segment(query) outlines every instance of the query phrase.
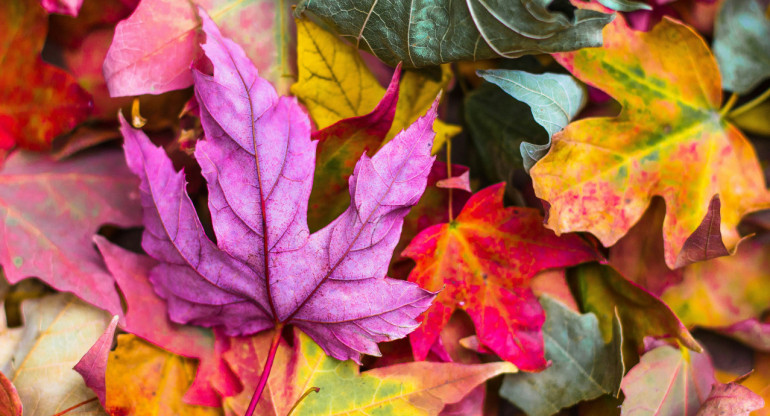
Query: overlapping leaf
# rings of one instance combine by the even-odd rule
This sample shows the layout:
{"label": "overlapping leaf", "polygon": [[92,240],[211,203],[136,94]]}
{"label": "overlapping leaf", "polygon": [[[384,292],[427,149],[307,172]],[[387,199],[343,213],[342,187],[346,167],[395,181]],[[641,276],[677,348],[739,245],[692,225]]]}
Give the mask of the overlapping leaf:
{"label": "overlapping leaf", "polygon": [[562,129],[574,118],[584,105],[586,100],[584,88],[573,78],[569,75],[548,73],[540,74],[532,74],[524,71],[508,70],[489,70],[478,73],[481,77],[503,89],[508,94],[529,106],[535,121],[545,129],[549,139],[548,143],[541,145],[525,142],[521,143],[520,150],[524,165],[527,171],[548,152],[550,145],[550,137]]}
{"label": "overlapping leaf", "polygon": [[767,241],[759,238],[742,242],[735,256],[715,259],[690,265],[684,269],[683,280],[680,284],[668,288],[661,297],[677,314],[686,326],[727,327],[746,319],[759,317],[767,308],[770,303],[770,294],[766,289],[770,283],[770,278],[767,273],[770,268]]}
{"label": "overlapping leaf", "polygon": [[692,262],[729,254],[740,238],[735,228],[743,214],[769,206],[770,199],[753,147],[737,129],[722,119],[719,110],[722,93],[716,61],[703,40],[688,26],[665,19],[648,33],[632,31],[620,16],[604,30],[605,47],[557,55],[557,60],[578,78],[609,93],[623,105],[623,110],[617,118],[590,118],[573,123],[554,137],[552,149],[531,171],[537,195],[550,204],[547,226],[557,232],[590,231],[607,246],[613,245],[639,220],[654,194],[663,196],[667,210],[663,230],[666,264],[673,269]]}
{"label": "overlapping leaf", "polygon": [[111,414],[159,416],[172,415],[213,416],[221,414],[220,410],[215,408],[185,404],[181,399],[195,375],[195,365],[194,361],[162,350],[132,335],[118,335],[118,346],[110,355],[106,375],[106,400],[105,409]]}
{"label": "overlapping leaf", "polygon": [[750,412],[762,409],[765,405],[764,400],[759,396],[747,388],[735,382],[731,382],[726,384],[720,383],[714,384],[709,395],[696,414],[696,416],[718,416],[722,415],[743,416],[749,416]]}
{"label": "overlapping leaf", "polygon": [[0,78],[0,152],[4,152],[16,145],[27,149],[38,150],[50,149],[52,140],[60,134],[68,131],[88,116],[91,106],[91,99],[65,71],[43,61],[39,54],[43,47],[47,28],[47,17],[38,0],[3,1],[0,5],[0,25],[3,29],[0,35],[0,58],[3,68]]}
{"label": "overlapping leaf", "polygon": [[456,219],[448,223],[435,225],[424,230],[412,241],[402,254],[415,260],[417,264],[408,279],[430,290],[441,290],[434,304],[420,319],[423,324],[410,337],[416,359],[424,359],[453,312],[458,309],[466,310],[474,322],[480,342],[502,357],[524,370],[537,370],[545,366],[541,328],[545,317],[527,282],[540,270],[572,265],[598,258],[595,251],[577,236],[558,237],[541,226],[542,218],[536,210],[524,208],[502,208],[503,183],[483,189],[472,196]]}
{"label": "overlapping leaf", "polygon": [[[505,362],[472,365],[453,363],[413,362],[378,368],[361,373],[356,365],[350,361],[340,361],[325,355],[322,349],[303,333],[296,331],[293,351],[284,343],[276,358],[274,374],[267,383],[271,400],[263,400],[256,413],[262,415],[286,415],[301,395],[311,387],[318,387],[320,391],[311,394],[301,401],[292,414],[296,416],[377,414],[382,415],[437,415],[446,404],[455,403],[482,382],[497,375],[516,371],[515,365]],[[264,333],[253,337],[236,340],[231,351],[226,354],[227,360],[246,384],[245,393],[226,401],[225,406],[227,415],[242,415],[261,372],[254,363],[265,363],[265,353],[270,343],[270,333]]]}
{"label": "overlapping leaf", "polygon": [[[301,100],[307,107],[313,120],[320,130],[342,120],[367,114],[375,108],[379,98],[385,94],[385,90],[378,82],[354,47],[348,45],[309,20],[297,20],[298,54],[298,81],[291,88],[291,92]],[[386,139],[391,139],[414,122],[430,108],[437,94],[447,87],[452,78],[452,70],[445,64],[436,80],[428,74],[414,71],[406,72],[403,77],[394,119]],[[436,120],[433,128],[437,135],[433,145],[434,153],[449,139],[459,133],[460,127]]]}
{"label": "overlapping leaf", "polygon": [[1,232],[0,262],[9,281],[14,283],[31,276],[38,277],[58,290],[75,293],[85,301],[118,315],[123,315],[113,278],[105,271],[97,252],[93,249],[91,239],[102,224],[109,223],[121,226],[133,226],[141,224],[136,178],[131,175],[118,151],[107,150],[56,162],[47,157],[25,152],[17,152],[11,155],[0,173],[0,214],[3,218]]}
{"label": "overlapping leaf", "polygon": [[560,12],[554,12],[548,7],[557,5],[552,1],[524,3],[495,0],[491,1],[472,0],[451,2],[428,0],[405,2],[397,0],[303,0],[298,4],[295,14],[310,12],[360,48],[373,54],[383,61],[393,66],[402,61],[406,67],[423,67],[461,60],[474,60],[500,57],[516,57],[526,54],[566,51],[602,45],[601,28],[612,20],[613,16],[589,10],[577,9],[566,3],[558,4],[575,15],[571,18]]}
{"label": "overlapping leaf", "polygon": [[[15,348],[9,362],[0,363],[2,370],[15,385],[24,407],[24,416],[50,416],[94,397],[94,393],[85,385],[80,375],[72,368],[101,335],[109,320],[109,315],[86,304],[69,294],[57,294],[39,299],[28,300],[23,304],[24,324],[21,341]],[[97,404],[81,407],[74,414],[89,412],[93,414],[103,414]]]}
{"label": "overlapping leaf", "polygon": [[642,351],[645,337],[674,337],[683,345],[695,351],[701,351],[701,347],[669,307],[658,298],[637,285],[627,280],[611,267],[597,264],[587,264],[568,271],[569,284],[576,289],[576,295],[583,311],[594,313],[597,317],[606,341],[611,340],[612,328],[616,308],[623,326],[625,341],[631,351]]}
{"label": "overlapping leaf", "polygon": [[622,407],[621,416],[694,416],[711,391],[711,387],[715,383],[714,372],[710,359],[705,353],[697,353],[664,345],[656,348],[642,355],[640,363],[633,367],[624,378],[621,385],[625,398]]}
{"label": "overlapping leaf", "polygon": [[213,22],[203,14],[207,42],[202,46],[215,71],[213,76],[195,71],[195,89],[206,139],[197,144],[195,154],[208,183],[209,204],[218,245],[210,242],[184,189],[184,175],[175,171],[164,151],[152,145],[142,131],[131,129],[123,119],[126,156],[130,167],[140,178],[146,230],[143,236],[143,249],[161,262],[149,274],[157,293],[167,299],[171,320],[205,326],[221,326],[228,335],[252,334],[284,323],[294,324],[315,339],[329,354],[339,359],[359,359],[359,353],[378,354],[376,343],[403,337],[417,326],[416,316],[426,309],[435,295],[414,284],[384,277],[406,213],[422,194],[433,159],[430,155],[436,106],[372,157],[363,156],[350,179],[351,206],[328,226],[310,236],[306,222],[307,203],[311,188],[316,144],[310,140],[310,123],[294,99],[277,96],[274,89],[259,76],[241,48],[221,35]]}
{"label": "overlapping leaf", "polygon": [[225,35],[248,47],[247,53],[263,76],[278,84],[288,64],[286,46],[290,41],[288,10],[281,10],[281,3],[270,0],[198,0],[194,2],[171,0],[142,0],[132,15],[116,27],[114,39],[104,63],[104,74],[112,96],[129,96],[145,94],[157,94],[190,86],[193,82],[190,64],[202,54],[198,45],[204,40],[196,7],[203,7],[217,24],[223,28]]}
{"label": "overlapping leaf", "polygon": [[95,241],[110,272],[113,276],[126,300],[127,308],[123,329],[148,341],[174,354],[198,360],[198,372],[193,384],[187,392],[184,398],[186,402],[209,406],[219,406],[221,402],[220,395],[231,395],[236,393],[240,387],[237,380],[227,367],[221,356],[222,351],[227,345],[216,341],[213,333],[208,329],[171,323],[167,317],[167,304],[156,295],[149,280],[150,271],[159,263],[148,256],[132,253],[113,244],[98,236]]}
{"label": "overlapping leaf", "polygon": [[615,318],[612,341],[606,345],[596,318],[593,314],[580,315],[570,311],[565,305],[545,295],[539,299],[546,313],[546,319],[543,329],[545,340],[546,358],[553,364],[540,373],[523,373],[506,376],[500,391],[501,395],[531,416],[549,416],[566,407],[607,394],[617,397],[620,390],[620,383],[625,371],[622,352],[622,332],[619,319]]}

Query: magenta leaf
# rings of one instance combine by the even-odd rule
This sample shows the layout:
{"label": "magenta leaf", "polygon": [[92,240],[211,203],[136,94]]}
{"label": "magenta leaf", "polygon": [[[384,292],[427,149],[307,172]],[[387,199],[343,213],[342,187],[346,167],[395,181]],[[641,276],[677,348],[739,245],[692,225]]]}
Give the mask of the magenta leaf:
{"label": "magenta leaf", "polygon": [[222,328],[227,336],[252,334],[282,324],[293,324],[309,334],[331,357],[359,360],[359,353],[380,354],[376,343],[404,337],[418,325],[415,318],[429,306],[434,295],[415,284],[385,277],[388,264],[401,233],[404,217],[422,196],[434,158],[430,156],[437,105],[376,153],[375,157],[362,156],[349,180],[351,206],[327,226],[310,236],[307,224],[307,206],[311,190],[317,142],[310,140],[310,122],[294,98],[279,97],[272,86],[257,75],[257,70],[240,47],[222,36],[212,21],[201,11],[207,41],[202,48],[213,66],[214,76],[194,71],[193,76],[206,140],[198,143],[194,154],[208,183],[210,209],[218,244],[209,241],[185,189],[184,173],[177,173],[163,150],[152,145],[144,133],[122,121],[126,155],[130,169],[140,177],[145,228],[142,247],[160,263],[149,272],[156,291],[168,301],[169,316],[175,322]]}
{"label": "magenta leaf", "polygon": [[105,269],[98,253],[93,247],[92,238],[102,224],[108,223],[125,227],[141,225],[137,179],[128,170],[118,151],[104,151],[99,153],[92,153],[56,162],[46,157],[27,152],[17,152],[11,155],[0,173],[0,213],[2,217],[0,251],[0,263],[9,282],[14,283],[31,276],[37,277],[58,290],[74,293],[82,299],[115,315],[123,315],[114,280]]}
{"label": "magenta leaf", "polygon": [[114,277],[126,300],[127,307],[125,322],[120,325],[122,329],[175,354],[200,360],[196,377],[183,398],[186,403],[217,407],[221,405],[221,395],[226,396],[235,395],[241,387],[235,375],[228,368],[221,355],[227,348],[223,343],[229,342],[223,337],[215,337],[211,330],[192,326],[176,324],[168,320],[166,303],[154,293],[149,277],[150,271],[158,265],[157,261],[147,256],[133,253],[111,243],[100,235],[94,239],[107,267]]}
{"label": "magenta leaf", "polygon": [[106,372],[109,353],[112,346],[116,328],[119,320],[119,316],[115,315],[103,333],[93,345],[73,368],[76,371],[83,377],[85,384],[95,392],[101,404],[104,406],[106,398]]}

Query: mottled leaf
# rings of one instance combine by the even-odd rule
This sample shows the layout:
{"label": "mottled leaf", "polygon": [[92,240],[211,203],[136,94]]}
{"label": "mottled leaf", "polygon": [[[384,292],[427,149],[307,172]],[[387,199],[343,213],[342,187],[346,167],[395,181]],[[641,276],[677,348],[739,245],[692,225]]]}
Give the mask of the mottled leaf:
{"label": "mottled leaf", "polygon": [[[86,304],[69,294],[58,294],[37,299],[28,300],[23,303],[24,327],[21,340],[9,361],[1,364],[3,372],[15,386],[23,404],[25,416],[50,416],[94,397],[94,393],[85,385],[81,376],[72,368],[78,361],[97,340],[108,324],[109,316],[103,312]],[[80,407],[72,411],[67,415],[104,414],[94,409],[101,409],[97,403]]]}
{"label": "mottled leaf", "polygon": [[770,293],[766,289],[770,283],[770,255],[770,247],[765,239],[753,238],[741,243],[735,256],[720,258],[693,264],[685,268],[682,282],[667,289],[661,297],[687,326],[726,327],[746,319],[760,316],[770,303]]}
{"label": "mottled leaf", "polygon": [[615,317],[613,329],[613,340],[606,345],[596,318],[593,314],[580,315],[571,311],[565,305],[545,295],[539,299],[547,315],[543,330],[546,358],[553,364],[542,372],[507,375],[500,390],[500,394],[531,416],[549,416],[557,413],[560,409],[607,394],[617,397],[620,390],[620,383],[625,371],[622,353],[622,331],[619,319]]}
{"label": "mottled leaf", "polygon": [[[570,75],[546,73],[542,74],[533,74],[523,71],[499,69],[495,70],[480,71],[479,75],[486,80],[498,86],[517,100],[526,104],[530,107],[534,120],[546,130],[549,138],[562,129],[573,119],[582,108],[586,101],[585,89]],[[545,145],[539,145],[523,141],[520,146],[520,150],[524,165],[527,171],[548,152],[550,145],[550,140]]]}
{"label": "mottled leaf", "polygon": [[605,46],[556,55],[556,59],[578,78],[610,94],[624,106],[621,115],[611,118],[589,118],[572,123],[554,136],[552,150],[531,169],[536,194],[550,205],[547,226],[557,232],[587,231],[597,236],[605,246],[613,245],[639,220],[655,194],[662,196],[667,208],[663,231],[666,264],[671,268],[680,267],[693,262],[730,254],[740,238],[735,228],[744,214],[770,206],[770,199],[754,149],[737,129],[721,118],[719,111],[722,96],[719,72],[714,58],[702,38],[689,27],[666,18],[649,32],[632,31],[619,17],[604,29]]}
{"label": "mottled leaf", "polygon": [[310,122],[294,98],[278,97],[274,89],[261,78],[240,47],[222,36],[212,21],[202,14],[208,41],[202,46],[214,69],[214,76],[195,71],[195,90],[206,140],[196,144],[195,154],[208,185],[209,207],[217,240],[216,246],[206,235],[184,187],[184,175],[175,171],[167,155],[138,130],[133,129],[122,119],[126,155],[130,168],[140,177],[145,227],[142,246],[147,253],[161,262],[149,273],[156,292],[168,301],[169,315],[174,322],[222,328],[228,336],[251,334],[274,327],[278,323],[293,324],[312,336],[329,354],[337,358],[359,360],[360,353],[378,355],[376,343],[404,337],[418,325],[414,318],[426,309],[435,295],[413,284],[384,276],[406,214],[422,195],[433,159],[430,154],[437,103],[420,119],[382,148],[374,157],[362,156],[349,181],[352,204],[344,213],[320,231],[309,235],[306,219],[308,198],[311,190],[316,143],[310,140]]}
{"label": "mottled leaf", "polygon": [[677,338],[682,344],[695,351],[701,351],[701,348],[675,314],[659,299],[634,283],[627,280],[611,267],[597,264],[588,264],[569,270],[568,277],[571,286],[576,289],[576,295],[583,311],[594,313],[598,319],[606,342],[611,339],[613,321],[616,309],[623,326],[623,338],[633,348],[640,352],[644,345],[644,337],[648,336],[661,337],[668,336]]}
{"label": "mottled leaf", "polygon": [[706,353],[695,353],[683,348],[679,349],[668,346],[660,346],[642,355],[640,362],[628,372],[621,384],[625,399],[622,406],[621,416],[694,416],[711,391],[711,387],[716,381],[710,359]]}
{"label": "mottled leaf", "polygon": [[424,359],[453,312],[458,309],[465,310],[474,322],[480,341],[501,357],[528,371],[542,369],[545,365],[541,328],[545,317],[541,308],[529,286],[529,281],[537,272],[549,268],[562,267],[596,259],[598,255],[591,246],[576,236],[557,237],[551,232],[542,227],[542,218],[536,210],[525,208],[503,208],[502,201],[504,183],[483,189],[472,196],[456,219],[448,223],[435,225],[423,230],[401,254],[415,260],[417,264],[408,279],[430,290],[441,290],[435,302],[419,320],[423,323],[410,337],[415,356],[419,360]]}
{"label": "mottled leaf", "polygon": [[586,47],[601,46],[601,28],[612,20],[612,16],[590,10],[576,9],[570,5],[560,3],[575,15],[569,19],[564,13],[551,11],[548,7],[553,1],[544,1],[524,3],[495,0],[490,1],[474,0],[451,2],[428,0],[405,2],[394,0],[301,0],[294,14],[310,12],[358,47],[373,54],[383,61],[393,66],[400,62],[409,68],[429,66],[461,60],[487,59],[502,56],[511,58],[526,54],[568,51]]}
{"label": "mottled leaf", "polygon": [[40,56],[47,30],[48,18],[38,0],[0,1],[0,25],[3,29],[0,35],[0,58],[3,68],[0,78],[0,151],[6,151],[16,144],[23,148],[34,150],[48,150],[54,137],[70,130],[89,115],[92,100],[68,73],[59,68],[44,62]]}
{"label": "mottled leaf", "polygon": [[104,74],[112,97],[157,94],[190,86],[193,82],[190,64],[202,54],[199,45],[204,39],[196,7],[200,6],[206,10],[227,36],[247,47],[247,55],[259,70],[261,75],[278,85],[288,60],[286,47],[290,41],[288,10],[281,10],[279,6],[285,3],[269,0],[201,0],[189,1],[167,0],[142,0],[132,15],[117,25],[113,41],[104,62]]}
{"label": "mottled leaf", "polygon": [[120,152],[108,150],[56,162],[47,157],[26,152],[14,152],[0,172],[0,214],[2,218],[0,254],[0,262],[9,281],[14,283],[31,276],[37,277],[59,290],[75,293],[80,298],[115,315],[123,315],[113,278],[105,271],[98,254],[93,248],[91,239],[101,225],[108,223],[121,226],[133,226],[141,224],[141,219],[136,180],[127,169]]}
{"label": "mottled leaf", "polygon": [[152,345],[133,335],[124,334],[117,337],[117,348],[109,356],[106,377],[106,403],[105,408],[111,415],[136,415],[159,416],[174,415],[213,416],[221,414],[221,409],[190,405],[183,402],[182,397],[195,376],[195,361],[165,351]]}
{"label": "mottled leaf", "polygon": [[105,376],[107,365],[108,357],[115,335],[115,331],[119,320],[119,316],[115,315],[103,333],[73,368],[76,371],[82,376],[85,383],[98,397],[101,404],[105,406]]}
{"label": "mottled leaf", "polygon": [[[516,368],[508,362],[497,362],[485,364],[471,364],[419,362],[399,364],[375,369],[360,373],[357,365],[350,361],[340,361],[325,355],[322,349],[303,333],[295,331],[294,349],[280,348],[268,386],[273,398],[272,407],[264,407],[263,415],[285,415],[300,396],[310,387],[318,387],[321,391],[309,395],[294,409],[293,416],[323,415],[353,415],[366,414],[389,415],[437,415],[446,404],[456,402],[484,381],[499,374],[515,372]],[[244,381],[246,391],[253,391],[260,371],[253,368],[255,362],[264,362],[266,347],[271,343],[267,333],[235,341],[232,350],[226,353],[227,360]],[[226,402],[228,414],[241,415],[251,395],[243,394],[240,399]]]}
{"label": "mottled leaf", "polygon": [[749,92],[754,88],[764,79],[770,77],[770,20],[764,15],[762,2],[758,0],[727,0],[722,3],[715,22],[713,50],[722,73],[722,82],[724,89],[741,94]]}
{"label": "mottled leaf", "polygon": [[718,383],[714,384],[709,395],[696,414],[696,416],[719,416],[723,415],[740,416],[749,416],[750,412],[761,409],[765,406],[764,400],[749,389],[735,382],[731,382],[726,384]]}

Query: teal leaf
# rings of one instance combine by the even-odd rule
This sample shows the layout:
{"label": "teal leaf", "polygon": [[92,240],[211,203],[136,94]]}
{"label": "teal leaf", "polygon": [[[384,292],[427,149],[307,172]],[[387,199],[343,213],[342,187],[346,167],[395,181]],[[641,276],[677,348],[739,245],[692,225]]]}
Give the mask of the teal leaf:
{"label": "teal leaf", "polygon": [[474,60],[495,58],[500,56],[512,58],[528,54],[560,52],[602,45],[602,28],[612,20],[615,16],[591,10],[577,9],[565,1],[557,0],[572,13],[572,17],[549,9],[553,0],[543,0],[528,2],[513,2],[505,0],[472,0],[451,2],[434,0],[301,0],[294,13],[298,16],[307,10],[358,47],[372,53],[384,62],[394,66],[400,62],[406,67],[421,67],[462,60]]}
{"label": "teal leaf", "polygon": [[557,132],[563,129],[577,114],[583,107],[586,101],[586,92],[579,82],[569,75],[548,73],[540,74],[533,74],[523,71],[499,69],[495,70],[479,71],[479,75],[488,81],[498,86],[517,100],[527,104],[531,109],[534,120],[544,128],[548,134],[549,139],[546,144],[521,143],[520,150],[525,167],[527,171],[541,158],[547,153],[551,145],[550,138]]}
{"label": "teal leaf", "polygon": [[605,345],[596,315],[590,314],[579,315],[551,297],[543,296],[540,301],[546,312],[546,321],[543,328],[546,348],[546,359],[552,361],[552,366],[539,373],[523,373],[507,375],[500,390],[501,395],[531,416],[549,416],[557,413],[560,409],[607,394],[617,397],[620,390],[620,384],[625,371],[622,353],[622,333],[619,318],[615,316],[612,341]]}
{"label": "teal leaf", "polygon": [[730,91],[740,94],[748,92],[754,88],[764,79],[770,76],[770,21],[766,16],[758,0],[726,0],[722,5],[715,22],[713,50],[722,74],[723,88]]}
{"label": "teal leaf", "polygon": [[600,4],[614,11],[629,12],[640,10],[652,10],[652,7],[648,4],[640,1],[628,0],[598,0]]}

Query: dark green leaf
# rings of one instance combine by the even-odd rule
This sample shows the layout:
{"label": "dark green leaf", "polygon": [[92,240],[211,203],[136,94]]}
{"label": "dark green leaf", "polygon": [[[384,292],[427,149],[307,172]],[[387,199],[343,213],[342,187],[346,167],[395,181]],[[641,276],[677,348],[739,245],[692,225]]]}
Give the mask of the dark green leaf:
{"label": "dark green leaf", "polygon": [[372,53],[391,66],[403,61],[405,67],[421,67],[462,60],[475,60],[502,57],[516,57],[528,54],[569,51],[587,47],[602,46],[602,29],[614,16],[590,10],[568,8],[575,15],[570,18],[559,12],[552,12],[548,7],[553,0],[525,2],[501,0],[475,0],[457,1],[435,0],[300,0],[295,12],[297,16],[307,10],[360,48]]}
{"label": "dark green leaf", "polygon": [[543,329],[546,348],[546,358],[553,362],[550,367],[539,373],[523,373],[507,375],[499,393],[531,416],[549,416],[557,413],[560,409],[607,394],[617,397],[623,375],[625,371],[622,354],[622,332],[619,319],[615,317],[613,328],[613,338],[610,343],[605,344],[595,315],[591,314],[579,315],[551,297],[543,296],[540,301],[546,312],[547,317]]}

